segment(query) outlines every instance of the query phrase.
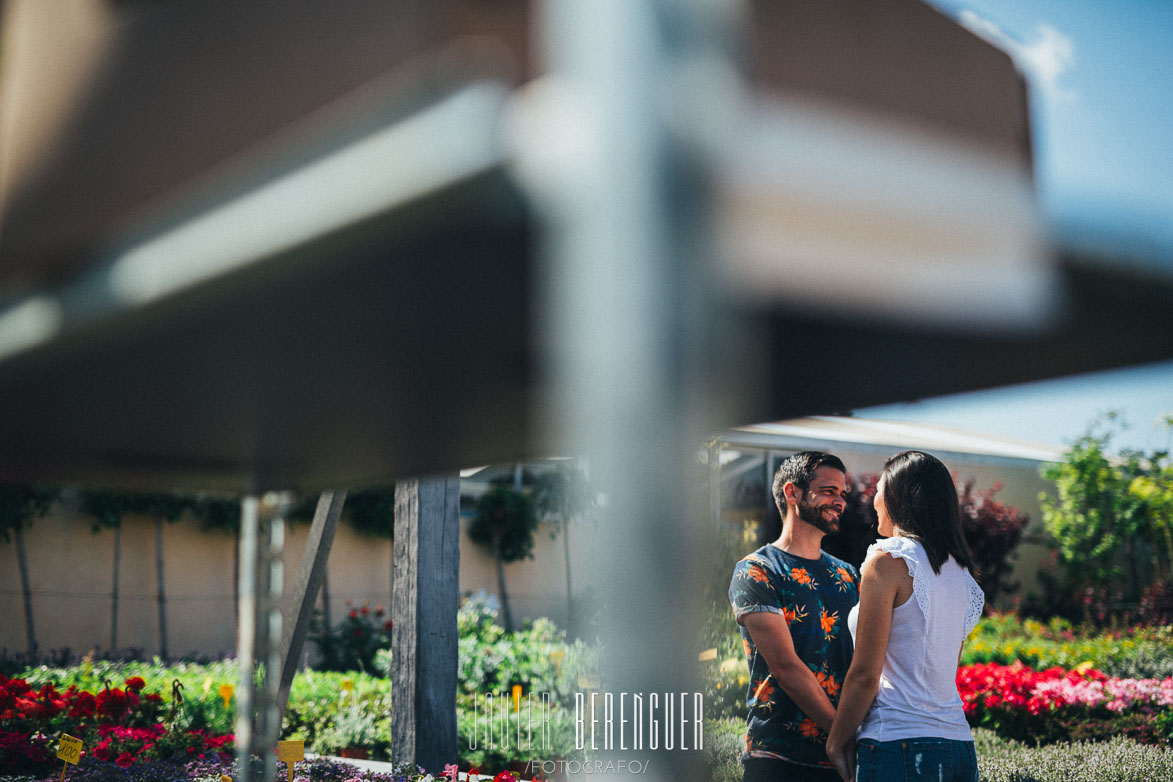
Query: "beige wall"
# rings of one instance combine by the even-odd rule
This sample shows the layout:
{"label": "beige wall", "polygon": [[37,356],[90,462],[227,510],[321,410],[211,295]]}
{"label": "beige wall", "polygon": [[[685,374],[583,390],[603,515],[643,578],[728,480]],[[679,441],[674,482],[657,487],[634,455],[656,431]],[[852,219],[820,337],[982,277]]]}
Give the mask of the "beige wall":
{"label": "beige wall", "polygon": [[[82,655],[91,648],[109,649],[111,638],[111,603],[114,531],[90,532],[91,518],[56,504],[50,516],[38,520],[25,534],[37,640],[42,650],[68,647]],[[169,652],[173,655],[219,655],[235,650],[234,569],[234,536],[220,531],[203,532],[192,519],[164,525],[164,569]],[[159,636],[154,521],[130,516],[123,523],[118,614],[118,647],[159,652]],[[339,527],[327,566],[332,620],[338,622],[351,605],[389,608],[391,589],[391,540],[362,535],[344,522]],[[535,539],[535,559],[506,565],[506,580],[516,621],[547,615],[561,623],[565,616],[564,554],[556,525],[541,524]],[[25,652],[27,643],[16,548],[12,541],[0,545],[0,648]],[[497,593],[497,576],[492,556],[461,534],[459,586],[461,593]],[[592,526],[584,521],[572,527],[573,554],[572,573],[576,592],[585,587],[597,569],[590,541]],[[287,530],[284,567],[286,590],[294,587],[310,526],[298,523]]]}

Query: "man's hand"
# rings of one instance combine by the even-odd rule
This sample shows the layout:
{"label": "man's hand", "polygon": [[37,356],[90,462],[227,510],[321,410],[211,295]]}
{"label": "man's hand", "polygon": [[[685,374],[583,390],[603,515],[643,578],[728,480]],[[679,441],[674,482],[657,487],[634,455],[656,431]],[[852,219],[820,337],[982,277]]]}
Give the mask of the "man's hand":
{"label": "man's hand", "polygon": [[856,743],[853,738],[844,744],[833,743],[830,739],[826,746],[828,756],[833,766],[845,782],[852,782],[855,776],[856,762]]}

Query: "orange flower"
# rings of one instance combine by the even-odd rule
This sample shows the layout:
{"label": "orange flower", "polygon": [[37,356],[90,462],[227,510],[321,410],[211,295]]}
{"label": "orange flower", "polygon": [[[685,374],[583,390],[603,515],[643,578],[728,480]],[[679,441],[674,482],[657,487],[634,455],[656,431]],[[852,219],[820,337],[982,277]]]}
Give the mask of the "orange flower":
{"label": "orange flower", "polygon": [[817,672],[816,678],[821,687],[826,691],[829,697],[836,697],[841,685],[832,677],[822,672]]}
{"label": "orange flower", "polygon": [[742,638],[744,650],[747,657],[753,657],[753,649],[751,645],[748,640]]}
{"label": "orange flower", "polygon": [[788,624],[793,624],[797,622],[801,622],[806,616],[807,614],[796,606],[791,607],[782,607],[782,613]]}
{"label": "orange flower", "polygon": [[800,723],[799,728],[802,735],[808,737],[814,737],[819,734],[820,730],[817,724],[811,718],[806,718]]}
{"label": "orange flower", "polygon": [[831,638],[838,618],[838,611],[828,615],[824,608],[821,612],[820,624],[826,636]]}
{"label": "orange flower", "polygon": [[854,583],[854,580],[851,574],[846,568],[841,567],[837,569],[837,573],[841,581],[848,583]]}
{"label": "orange flower", "polygon": [[751,579],[757,582],[762,582],[769,583],[769,577],[763,569],[755,565],[751,565],[748,569],[748,573]]}
{"label": "orange flower", "polygon": [[802,568],[792,568],[790,572],[791,577],[799,583],[802,584],[811,584],[813,580],[806,569]]}
{"label": "orange flower", "polygon": [[756,683],[754,698],[761,703],[767,703],[772,699],[775,689],[768,677]]}

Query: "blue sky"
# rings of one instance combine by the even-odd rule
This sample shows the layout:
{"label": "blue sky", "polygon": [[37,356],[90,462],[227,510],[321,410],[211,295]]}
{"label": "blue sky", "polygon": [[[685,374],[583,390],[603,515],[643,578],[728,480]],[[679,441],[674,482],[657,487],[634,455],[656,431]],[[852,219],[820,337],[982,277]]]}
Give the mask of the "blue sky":
{"label": "blue sky", "polygon": [[[1037,183],[1042,209],[1057,232],[1088,228],[1125,238],[1132,245],[1155,248],[1167,264],[1173,257],[1173,77],[1173,0],[933,0],[935,5],[1012,54],[1031,84]],[[930,423],[1048,443],[1068,443],[1083,433],[1099,413],[1118,410],[1130,427],[1115,438],[1116,445],[1148,449],[1169,447],[1169,431],[1153,422],[1173,412],[1173,363],[1169,363],[857,411],[871,417]]]}

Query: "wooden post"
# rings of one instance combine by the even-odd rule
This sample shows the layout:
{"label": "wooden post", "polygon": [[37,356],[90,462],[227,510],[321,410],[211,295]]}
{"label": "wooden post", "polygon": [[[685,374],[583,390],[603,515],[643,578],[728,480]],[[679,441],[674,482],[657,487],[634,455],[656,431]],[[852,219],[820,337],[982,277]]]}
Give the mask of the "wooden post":
{"label": "wooden post", "polygon": [[391,758],[396,762],[411,761],[434,773],[457,757],[457,737],[455,707],[458,658],[457,613],[459,558],[459,476],[451,475],[396,482],[395,492],[394,577],[392,647],[393,653]]}
{"label": "wooden post", "polygon": [[288,618],[283,624],[283,634],[280,647],[281,669],[277,700],[278,720],[282,722],[291,686],[309,629],[317,596],[324,581],[327,562],[347,491],[321,492],[303,555],[297,583],[290,597]]}

